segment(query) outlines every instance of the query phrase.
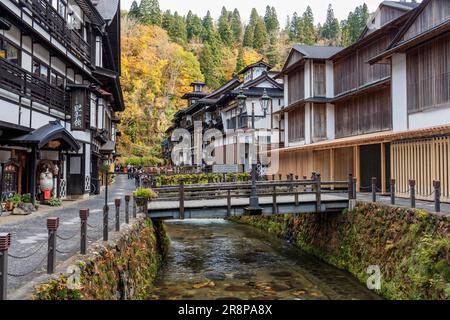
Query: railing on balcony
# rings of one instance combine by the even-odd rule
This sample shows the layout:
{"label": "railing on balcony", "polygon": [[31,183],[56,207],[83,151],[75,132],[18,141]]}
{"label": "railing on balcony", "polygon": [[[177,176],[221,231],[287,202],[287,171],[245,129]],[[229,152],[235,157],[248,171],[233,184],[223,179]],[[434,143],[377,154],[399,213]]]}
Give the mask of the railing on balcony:
{"label": "railing on balcony", "polygon": [[50,4],[43,0],[18,0],[20,5],[30,10],[37,22],[53,36],[61,42],[77,57],[87,62],[91,62],[91,50],[90,46],[78,32],[69,27],[67,23],[63,17],[61,17],[54,7]]}
{"label": "railing on balcony", "polygon": [[11,63],[3,59],[0,59],[0,88],[20,95],[34,101],[45,104],[49,106],[65,112],[66,110],[66,105],[68,101],[68,94],[63,90],[54,86]]}

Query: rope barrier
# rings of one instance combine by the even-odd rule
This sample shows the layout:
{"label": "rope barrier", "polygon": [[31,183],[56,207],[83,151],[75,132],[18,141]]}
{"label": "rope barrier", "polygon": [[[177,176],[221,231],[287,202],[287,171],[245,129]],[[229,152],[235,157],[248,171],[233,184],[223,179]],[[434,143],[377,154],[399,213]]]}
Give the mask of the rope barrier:
{"label": "rope barrier", "polygon": [[67,237],[62,237],[64,236],[57,235],[57,238],[63,241],[68,241],[73,239],[79,235],[79,233],[77,232],[71,236]]}
{"label": "rope barrier", "polygon": [[30,271],[21,274],[9,273],[8,271],[8,276],[10,276],[15,278],[19,278],[27,276],[33,273],[39,268],[41,267],[44,262],[47,258],[47,255],[45,255],[42,260],[41,260],[37,266]]}
{"label": "rope barrier", "polygon": [[63,254],[67,255],[65,254],[70,254],[72,253],[74,249],[73,249],[70,251],[64,251],[56,248],[56,250],[54,250],[58,253]]}
{"label": "rope barrier", "polygon": [[25,256],[18,256],[8,253],[8,257],[14,259],[19,260],[23,260],[28,259],[37,254],[46,244],[46,242],[42,242],[42,244],[35,250],[31,253]]}

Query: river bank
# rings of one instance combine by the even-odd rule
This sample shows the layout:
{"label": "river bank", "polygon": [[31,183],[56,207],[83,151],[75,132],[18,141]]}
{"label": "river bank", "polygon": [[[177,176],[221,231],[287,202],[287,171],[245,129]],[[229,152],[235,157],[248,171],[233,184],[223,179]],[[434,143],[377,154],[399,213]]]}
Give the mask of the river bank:
{"label": "river bank", "polygon": [[369,277],[368,268],[372,266],[379,266],[381,273],[381,288],[378,293],[388,299],[450,299],[450,222],[448,217],[434,215],[421,210],[412,210],[372,204],[360,204],[352,211],[346,211],[342,214],[324,214],[284,215],[258,217],[230,217],[230,221],[250,225],[287,241],[330,264],[352,274],[365,285]]}
{"label": "river bank", "polygon": [[129,226],[124,227],[120,233],[113,235],[107,243],[100,241],[92,246],[86,256],[79,255],[59,266],[56,273],[35,288],[32,298],[38,300],[142,300],[147,299],[154,282],[168,249],[168,240],[163,222],[149,220],[143,214]]}

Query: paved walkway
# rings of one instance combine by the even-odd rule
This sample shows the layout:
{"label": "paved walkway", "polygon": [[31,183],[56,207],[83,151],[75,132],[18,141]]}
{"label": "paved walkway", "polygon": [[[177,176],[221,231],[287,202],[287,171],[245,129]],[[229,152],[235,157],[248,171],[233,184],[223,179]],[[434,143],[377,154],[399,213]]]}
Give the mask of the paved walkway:
{"label": "paved walkway", "polygon": [[[434,202],[428,201],[424,201],[416,200],[416,208],[425,210],[429,212],[434,212],[435,208],[434,206]],[[396,197],[396,206],[410,208],[410,199]],[[358,193],[357,200],[371,202],[372,200],[372,193]],[[441,211],[440,215],[450,215],[450,204],[445,203],[441,203]],[[377,202],[385,204],[390,205],[390,200],[391,202],[390,196],[383,196],[377,195]]]}
{"label": "paved walkway", "polygon": [[[5,232],[11,233],[12,243],[9,254],[19,257],[25,257],[37,251],[37,254],[25,259],[9,258],[8,262],[10,275],[8,279],[8,290],[16,289],[35,277],[46,272],[47,237],[46,218],[51,217],[60,217],[60,223],[57,242],[57,262],[65,261],[79,251],[80,241],[80,227],[79,208],[90,208],[89,226],[88,231],[88,242],[92,243],[102,238],[102,232],[104,197],[104,191],[99,195],[85,200],[74,202],[63,208],[29,216],[25,219],[6,224],[0,225],[0,233]],[[128,180],[126,176],[118,176],[115,183],[109,188],[108,199],[110,208],[109,225],[110,230],[114,230],[114,219],[115,215],[114,204],[114,198],[122,198],[121,215],[121,223],[124,223],[124,196],[135,190],[134,180]],[[36,268],[38,270],[29,273]]]}

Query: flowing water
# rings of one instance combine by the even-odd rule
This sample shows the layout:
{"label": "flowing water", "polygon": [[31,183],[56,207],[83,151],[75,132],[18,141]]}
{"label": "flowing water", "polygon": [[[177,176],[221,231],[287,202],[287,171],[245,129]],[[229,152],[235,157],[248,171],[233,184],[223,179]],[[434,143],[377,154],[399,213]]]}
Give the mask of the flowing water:
{"label": "flowing water", "polygon": [[151,295],[151,299],[246,299],[268,300],[273,299],[287,300],[292,299],[302,300],[321,299],[379,299],[379,297],[362,285],[348,273],[335,268],[281,240],[277,239],[251,227],[220,220],[187,220],[185,221],[171,221],[166,224],[171,243],[167,261],[156,282],[156,286]]}

